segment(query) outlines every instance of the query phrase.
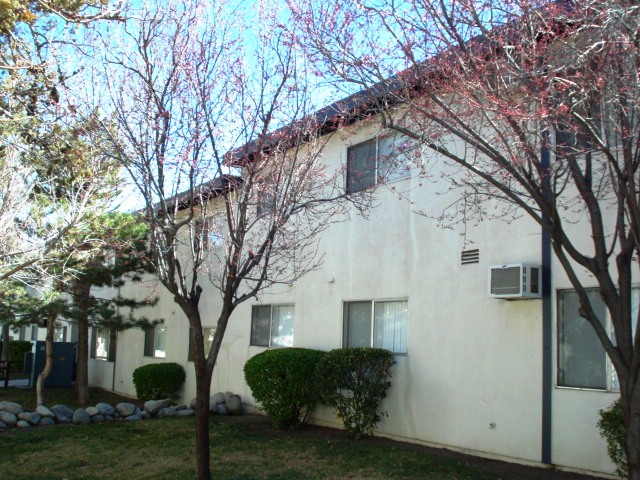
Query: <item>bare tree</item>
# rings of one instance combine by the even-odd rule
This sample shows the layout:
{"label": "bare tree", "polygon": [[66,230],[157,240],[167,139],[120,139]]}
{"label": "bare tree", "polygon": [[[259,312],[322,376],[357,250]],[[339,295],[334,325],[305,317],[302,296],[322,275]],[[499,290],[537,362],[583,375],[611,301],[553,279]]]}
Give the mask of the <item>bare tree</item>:
{"label": "bare tree", "polygon": [[[237,306],[275,283],[291,283],[320,264],[316,238],[330,223],[346,219],[348,203],[366,210],[367,193],[345,197],[340,172],[330,172],[322,165],[322,146],[315,117],[305,117],[305,73],[293,54],[291,43],[278,29],[274,12],[246,13],[232,2],[212,2],[205,6],[196,2],[159,2],[138,14],[139,21],[128,23],[124,30],[109,33],[104,72],[110,83],[110,103],[104,106],[118,124],[117,138],[125,164],[144,201],[144,218],[150,228],[155,272],[187,318],[193,340],[196,381],[196,425],[197,479],[210,479],[209,400],[212,374],[228,322]],[[221,307],[211,348],[205,351],[199,301],[207,285],[220,292]]]}
{"label": "bare tree", "polygon": [[[363,100],[379,113],[382,124],[420,143],[436,161],[464,167],[462,173],[451,178],[450,188],[460,189],[460,201],[482,213],[483,198],[500,199],[511,212],[525,212],[548,232],[554,253],[578,294],[581,314],[592,327],[617,372],[623,406],[629,479],[640,479],[640,335],[632,306],[632,271],[636,271],[640,249],[640,220],[638,176],[640,161],[640,89],[638,66],[640,61],[638,4],[617,0],[556,2],[489,1],[429,2],[418,0],[370,2],[363,1],[339,1],[329,6],[311,1],[289,2],[296,22],[298,41],[327,74],[364,91]],[[614,329],[611,337],[586,288],[589,275],[595,280]],[[580,216],[580,228],[573,227]]]}

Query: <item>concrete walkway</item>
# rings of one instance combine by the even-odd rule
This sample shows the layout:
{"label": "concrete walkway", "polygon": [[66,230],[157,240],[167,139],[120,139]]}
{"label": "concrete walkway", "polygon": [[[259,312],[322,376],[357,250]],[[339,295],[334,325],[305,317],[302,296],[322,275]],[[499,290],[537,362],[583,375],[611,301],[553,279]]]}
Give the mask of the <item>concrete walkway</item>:
{"label": "concrete walkway", "polygon": [[[29,379],[17,379],[13,380],[9,380],[8,385],[10,387],[29,387]],[[4,388],[4,382],[0,382],[0,388]]]}

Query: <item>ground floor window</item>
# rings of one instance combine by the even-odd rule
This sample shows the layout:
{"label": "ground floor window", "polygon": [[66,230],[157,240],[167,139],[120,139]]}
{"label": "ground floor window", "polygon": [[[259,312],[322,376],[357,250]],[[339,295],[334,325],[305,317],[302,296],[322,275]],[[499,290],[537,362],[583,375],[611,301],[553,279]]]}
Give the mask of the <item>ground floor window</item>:
{"label": "ground floor window", "polygon": [[289,347],[293,346],[294,325],[294,305],[259,305],[252,308],[251,338],[250,344],[254,346],[277,347]]}
{"label": "ground floor window", "polygon": [[396,300],[388,301],[360,301],[344,303],[344,322],[343,347],[372,347],[388,349],[394,353],[403,354],[407,352],[408,301],[404,300]]}
{"label": "ground floor window", "polygon": [[56,326],[54,329],[54,342],[65,342],[67,337],[67,326]]}
{"label": "ground floor window", "polygon": [[166,358],[166,325],[162,324],[159,324],[155,326],[145,330],[144,356],[159,358]]}
{"label": "ground floor window", "polygon": [[[205,356],[207,355],[212,345],[216,329],[212,327],[206,327],[201,330],[203,330],[204,342],[204,346]],[[192,362],[194,359],[194,353],[193,336],[189,334],[188,361]]]}
{"label": "ground floor window", "polygon": [[[579,298],[575,290],[558,291],[557,334],[557,382],[558,386],[607,390],[619,390],[619,383],[615,372],[592,326],[579,313]],[[613,334],[611,323],[606,307],[601,297],[598,289],[589,289],[587,293],[595,314],[608,331]],[[640,303],[640,289],[633,289],[632,294],[632,303],[635,307],[632,314],[634,332],[637,326],[638,307]]]}
{"label": "ground floor window", "polygon": [[116,332],[97,327],[93,327],[92,331],[91,350],[90,355],[93,359],[112,362],[115,361]]}

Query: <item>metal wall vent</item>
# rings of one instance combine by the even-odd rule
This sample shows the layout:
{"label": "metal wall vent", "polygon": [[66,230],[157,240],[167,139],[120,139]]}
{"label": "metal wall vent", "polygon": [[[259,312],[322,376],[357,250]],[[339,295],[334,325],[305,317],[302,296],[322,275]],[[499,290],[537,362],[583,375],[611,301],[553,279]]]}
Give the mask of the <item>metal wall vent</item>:
{"label": "metal wall vent", "polygon": [[471,250],[463,250],[461,253],[461,264],[463,265],[468,264],[479,263],[479,249],[475,249]]}

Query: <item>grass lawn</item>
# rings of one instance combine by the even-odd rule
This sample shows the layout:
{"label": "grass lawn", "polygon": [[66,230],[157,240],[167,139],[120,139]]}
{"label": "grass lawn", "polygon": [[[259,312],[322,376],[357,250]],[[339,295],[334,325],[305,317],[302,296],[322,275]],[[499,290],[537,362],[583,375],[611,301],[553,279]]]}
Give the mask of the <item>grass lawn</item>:
{"label": "grass lawn", "polygon": [[[86,426],[64,425],[0,431],[0,478],[16,480],[49,479],[53,480],[92,479],[193,479],[195,475],[194,417],[157,419],[135,422],[119,422]],[[225,418],[211,417],[212,467],[214,479],[258,479],[493,479],[497,478],[482,470],[453,459],[426,455],[420,451],[353,441],[342,435],[338,438],[319,435],[285,434],[260,427],[248,417]],[[35,392],[31,389],[0,389],[0,399],[18,402],[29,410],[35,408]],[[48,389],[46,405],[61,403],[76,408],[72,389]],[[108,392],[93,389],[91,404],[103,401],[115,404],[124,399]]]}
{"label": "grass lawn", "polygon": [[[194,418],[188,417],[80,426],[64,425],[24,430],[13,430],[0,433],[0,477],[14,480],[49,479],[193,479],[195,475],[194,462]],[[449,459],[430,457],[416,451],[369,445],[348,440],[322,440],[254,431],[245,425],[211,417],[212,465],[214,478],[231,479],[417,479],[492,479],[496,477]]]}

